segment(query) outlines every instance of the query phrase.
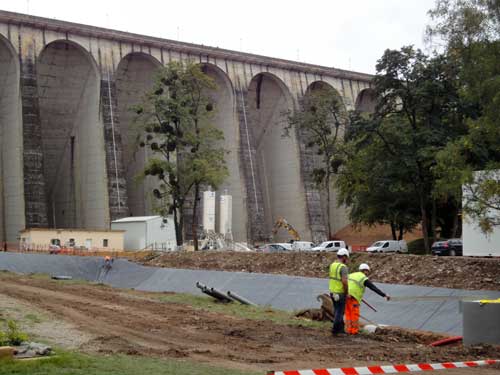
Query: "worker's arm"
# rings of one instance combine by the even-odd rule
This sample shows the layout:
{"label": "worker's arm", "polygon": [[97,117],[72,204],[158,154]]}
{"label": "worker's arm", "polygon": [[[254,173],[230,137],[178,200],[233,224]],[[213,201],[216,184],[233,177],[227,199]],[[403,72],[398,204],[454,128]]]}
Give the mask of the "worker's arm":
{"label": "worker's arm", "polygon": [[390,296],[387,295],[383,292],[377,287],[369,280],[366,280],[364,284],[365,286],[373,291],[382,297],[386,298],[389,302],[390,299]]}
{"label": "worker's arm", "polygon": [[340,272],[341,274],[341,279],[343,286],[345,295],[347,296],[348,294],[348,271],[347,267],[342,267]]}

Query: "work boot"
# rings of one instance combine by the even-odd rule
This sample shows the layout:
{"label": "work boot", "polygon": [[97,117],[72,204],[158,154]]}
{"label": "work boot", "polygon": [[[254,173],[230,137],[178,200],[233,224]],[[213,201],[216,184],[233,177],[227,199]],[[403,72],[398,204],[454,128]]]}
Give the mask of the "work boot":
{"label": "work boot", "polygon": [[335,337],[344,337],[348,336],[348,334],[344,332],[333,332],[332,330],[332,336]]}

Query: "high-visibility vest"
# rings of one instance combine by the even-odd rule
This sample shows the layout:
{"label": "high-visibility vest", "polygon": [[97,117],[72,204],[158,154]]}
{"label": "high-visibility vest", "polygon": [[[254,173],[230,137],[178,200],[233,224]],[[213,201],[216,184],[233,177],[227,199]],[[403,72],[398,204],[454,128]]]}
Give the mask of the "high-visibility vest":
{"label": "high-visibility vest", "polygon": [[341,269],[345,267],[347,269],[346,265],[337,261],[331,263],[329,270],[329,289],[331,293],[344,293],[344,288],[342,282],[341,273]]}
{"label": "high-visibility vest", "polygon": [[354,273],[349,274],[348,279],[348,283],[349,295],[353,296],[360,304],[363,297],[365,291],[365,287],[364,282],[369,279],[363,272],[359,271]]}

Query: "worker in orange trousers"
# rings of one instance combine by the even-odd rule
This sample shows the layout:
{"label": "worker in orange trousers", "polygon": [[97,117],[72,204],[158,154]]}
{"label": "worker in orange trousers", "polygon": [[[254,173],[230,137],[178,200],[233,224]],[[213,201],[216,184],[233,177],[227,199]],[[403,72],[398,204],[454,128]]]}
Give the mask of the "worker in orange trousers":
{"label": "worker in orange trousers", "polygon": [[383,297],[388,301],[390,300],[390,296],[387,295],[375,286],[368,278],[370,267],[364,263],[359,266],[359,271],[348,275],[348,288],[349,294],[346,300],[345,315],[344,313],[346,332],[349,334],[354,335],[358,333],[359,331],[360,306],[366,287]]}

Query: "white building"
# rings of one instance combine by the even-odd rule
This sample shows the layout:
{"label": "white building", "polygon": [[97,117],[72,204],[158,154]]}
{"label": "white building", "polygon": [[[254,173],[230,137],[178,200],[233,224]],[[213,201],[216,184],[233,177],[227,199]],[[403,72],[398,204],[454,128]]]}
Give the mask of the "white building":
{"label": "white building", "polygon": [[176,238],[175,227],[173,217],[164,218],[160,216],[145,216],[141,217],[128,217],[111,222],[111,229],[116,230],[124,230],[124,249],[131,251],[146,250],[169,251],[176,249]]}

